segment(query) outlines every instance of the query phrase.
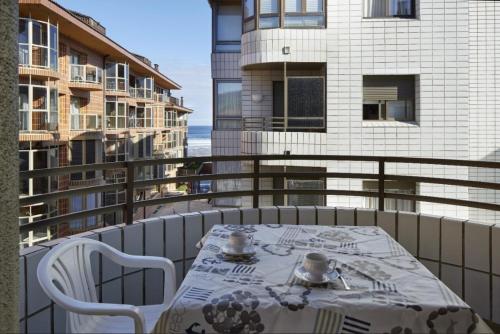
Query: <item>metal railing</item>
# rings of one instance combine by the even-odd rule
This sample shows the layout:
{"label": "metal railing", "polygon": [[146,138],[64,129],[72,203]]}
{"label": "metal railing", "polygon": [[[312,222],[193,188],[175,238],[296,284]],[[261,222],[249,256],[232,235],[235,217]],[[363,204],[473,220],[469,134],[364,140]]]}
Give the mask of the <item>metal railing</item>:
{"label": "metal railing", "polygon": [[102,84],[103,76],[103,70],[94,66],[90,65],[82,65],[70,64],[70,81],[73,82],[83,83],[98,84]]}
{"label": "metal railing", "polygon": [[[386,174],[386,164],[393,163],[500,169],[500,162],[437,159],[431,158],[384,157],[370,156],[315,155],[250,155],[246,156],[220,156],[158,159],[120,162],[67,167],[19,172],[21,178],[32,178],[56,175],[67,175],[72,173],[99,170],[111,170],[122,169],[126,170],[126,181],[117,183],[62,191],[28,197],[20,198],[20,207],[81,194],[115,191],[126,191],[126,203],[118,204],[49,218],[19,226],[22,232],[86,217],[121,211],[125,212],[125,223],[132,224],[134,209],[171,203],[208,199],[252,196],[253,207],[259,207],[259,197],[267,195],[331,195],[378,198],[378,210],[385,211],[385,199],[394,199],[443,204],[496,211],[500,211],[500,204],[473,201],[451,198],[428,196],[413,194],[389,193],[385,191],[385,181],[397,181],[468,187],[492,190],[500,190],[500,183],[444,178]],[[135,171],[145,166],[197,163],[203,162],[253,162],[253,172],[171,177],[137,181]],[[135,201],[134,196],[135,190],[167,184],[198,181],[233,180],[244,180],[252,180],[253,188],[248,190],[222,191],[199,194],[191,194]],[[378,173],[312,172],[261,172],[262,161],[281,161],[319,161],[370,162],[378,165]],[[260,189],[260,179],[275,177],[309,180],[330,178],[372,180],[378,181],[378,191],[369,191],[331,189]]]}
{"label": "metal railing", "polygon": [[302,132],[321,132],[325,131],[326,126],[324,117],[258,117],[253,116],[249,117],[242,117],[242,131],[279,131]]}
{"label": "metal railing", "polygon": [[71,114],[71,125],[70,130],[75,131],[83,131],[88,130],[97,131],[102,129],[102,116],[97,114]]}

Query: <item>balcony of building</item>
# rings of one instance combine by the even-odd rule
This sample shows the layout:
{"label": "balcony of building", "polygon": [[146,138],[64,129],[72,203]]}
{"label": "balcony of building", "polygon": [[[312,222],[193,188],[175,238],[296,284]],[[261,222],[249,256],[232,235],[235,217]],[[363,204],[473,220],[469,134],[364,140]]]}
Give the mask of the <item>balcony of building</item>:
{"label": "balcony of building", "polygon": [[138,76],[131,74],[129,78],[129,94],[131,98],[141,101],[146,100],[148,101],[153,100],[153,96],[154,78],[147,78]]}
{"label": "balcony of building", "polygon": [[68,86],[71,88],[89,91],[98,91],[103,90],[103,71],[102,69],[92,65],[85,65],[71,64],[69,70],[70,75],[69,80]]}
{"label": "balcony of building", "polygon": [[58,40],[59,36],[58,27],[49,21],[42,21],[29,18],[19,18],[18,46],[19,52],[19,72],[20,76],[29,75],[36,78],[44,78],[59,79],[58,66]]}
{"label": "balcony of building", "polygon": [[[167,257],[174,261],[179,285],[199,252],[195,244],[216,224],[256,225],[263,224],[346,226],[377,226],[383,229],[441,280],[492,326],[500,322],[500,309],[496,301],[500,299],[500,267],[500,228],[494,223],[470,221],[466,218],[410,212],[413,207],[401,205],[403,202],[430,203],[496,211],[500,211],[500,205],[490,201],[473,201],[456,198],[448,193],[442,196],[430,196],[407,191],[395,192],[389,181],[426,183],[440,186],[473,188],[485,190],[500,190],[499,183],[439,177],[429,177],[396,173],[394,167],[403,164],[411,166],[442,166],[450,170],[457,167],[499,169],[500,163],[494,162],[394,157],[305,155],[301,156],[289,155],[249,155],[131,161],[26,171],[21,173],[23,180],[70,173],[120,169],[125,171],[118,182],[63,192],[36,194],[19,199],[22,207],[57,199],[70,193],[123,192],[124,196],[119,200],[105,206],[60,216],[47,217],[20,225],[23,234],[91,216],[104,215],[115,218],[114,225],[94,230],[78,236],[99,240],[127,253]],[[35,272],[39,261],[50,249],[69,237],[65,237],[22,250],[20,254],[22,284],[20,289],[21,307],[20,328],[26,332],[40,331],[49,332],[65,331],[66,314],[50,301],[39,288]],[[162,295],[161,273],[155,270],[131,271],[109,264],[99,257],[92,259],[94,277],[99,293],[99,301],[140,305],[156,303]],[[209,211],[182,213],[134,221],[134,211],[140,208],[227,197],[246,197],[250,207],[235,209],[220,209],[215,207]],[[252,165],[250,170],[239,173],[216,174],[154,178],[149,171],[151,166],[195,162],[238,162]],[[227,191],[219,187],[208,193],[167,196],[147,200],[136,193],[146,187],[203,180],[215,182],[234,180],[242,181],[239,189]],[[269,171],[262,168],[265,161],[285,162],[308,160],[331,162],[362,162],[374,165],[375,173],[358,173],[305,169],[276,169]],[[370,199],[378,207],[371,209],[327,206],[329,196],[360,197]],[[332,189],[326,180],[333,179],[360,179],[372,183],[363,190]],[[283,206],[265,206],[268,198],[281,198]],[[314,187],[310,185],[313,180],[322,181]],[[285,182],[267,182],[273,179],[284,179]],[[48,235],[55,239],[59,235]],[[393,207],[393,202],[400,206]]]}

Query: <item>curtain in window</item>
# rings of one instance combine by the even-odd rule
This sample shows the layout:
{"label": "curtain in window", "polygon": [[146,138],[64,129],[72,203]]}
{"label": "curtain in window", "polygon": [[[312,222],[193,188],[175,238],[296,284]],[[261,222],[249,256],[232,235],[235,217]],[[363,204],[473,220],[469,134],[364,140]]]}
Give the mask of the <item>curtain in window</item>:
{"label": "curtain in window", "polygon": [[323,12],[323,0],[306,0],[306,12],[312,13],[316,13]]}
{"label": "curtain in window", "polygon": [[411,1],[413,0],[391,0],[390,7],[390,14],[393,15],[411,15],[412,11],[412,6]]}
{"label": "curtain in window", "polygon": [[241,6],[221,6],[218,11],[217,22],[217,41],[222,42],[230,42],[241,41],[242,29]]}
{"label": "curtain in window", "polygon": [[285,0],[285,12],[289,13],[293,13],[302,12],[302,0]]}
{"label": "curtain in window", "polygon": [[217,117],[241,117],[241,83],[237,82],[222,82],[217,84]]}
{"label": "curtain in window", "polygon": [[261,0],[260,3],[260,14],[277,14],[279,11],[279,1],[277,0]]}
{"label": "curtain in window", "polygon": [[[86,203],[86,208],[87,210],[91,210],[97,208],[96,197],[96,195],[94,194],[87,194]],[[87,217],[87,227],[96,225],[96,216],[91,216],[93,217]]]}
{"label": "curtain in window", "polygon": [[387,16],[387,0],[365,0],[365,17],[383,17]]}

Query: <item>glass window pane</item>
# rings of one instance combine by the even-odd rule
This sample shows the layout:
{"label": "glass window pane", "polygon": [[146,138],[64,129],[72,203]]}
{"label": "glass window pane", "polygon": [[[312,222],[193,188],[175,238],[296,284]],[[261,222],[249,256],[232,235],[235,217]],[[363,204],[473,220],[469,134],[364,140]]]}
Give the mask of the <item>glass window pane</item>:
{"label": "glass window pane", "polygon": [[106,73],[107,77],[115,77],[116,75],[116,64],[114,63],[107,63],[106,66]]}
{"label": "glass window pane", "polygon": [[306,12],[310,12],[314,13],[323,12],[323,0],[306,0]]}
{"label": "glass window pane", "polygon": [[32,40],[33,44],[43,46],[48,46],[48,34],[47,25],[48,24],[35,21],[32,21]]}
{"label": "glass window pane", "polygon": [[285,0],[285,11],[288,13],[293,13],[302,12],[302,0]]}
{"label": "glass window pane", "polygon": [[29,46],[27,45],[21,45],[23,44],[19,45],[19,64],[22,65],[28,66],[30,65],[29,58]]}
{"label": "glass window pane", "polygon": [[239,6],[221,6],[218,11],[217,24],[217,41],[241,41],[242,28],[241,7]]}
{"label": "glass window pane", "polygon": [[27,86],[19,86],[19,109],[22,110],[29,110],[29,87]]}
{"label": "glass window pane", "polygon": [[247,18],[252,17],[255,15],[255,11],[254,0],[244,0],[244,18]]}
{"label": "glass window pane", "polygon": [[59,70],[58,69],[58,54],[57,50],[51,50],[50,53],[50,68],[55,71]]}
{"label": "glass window pane", "polygon": [[263,29],[278,28],[279,26],[279,17],[277,16],[275,17],[261,17],[259,21],[259,28]]}
{"label": "glass window pane", "polygon": [[118,64],[118,77],[121,78],[125,78],[125,65],[121,64]]}
{"label": "glass window pane", "polygon": [[392,16],[407,16],[412,15],[412,5],[411,0],[390,0],[390,11],[389,15]]}
{"label": "glass window pane", "polygon": [[43,87],[33,87],[32,93],[33,95],[32,99],[33,99],[32,103],[34,111],[35,110],[47,110],[47,88]]}
{"label": "glass window pane", "polygon": [[19,21],[19,25],[18,42],[21,43],[29,43],[29,39],[28,30],[29,23],[27,20],[21,19]]}
{"label": "glass window pane", "polygon": [[261,0],[260,3],[260,14],[275,14],[279,13],[279,1],[277,0]]}
{"label": "glass window pane", "polygon": [[[293,127],[323,127],[324,123],[322,119],[324,116],[324,82],[322,78],[288,78],[288,118],[289,116],[288,126]],[[314,117],[318,119],[310,119]]]}
{"label": "glass window pane", "polygon": [[106,105],[106,115],[108,116],[112,116],[116,115],[116,106],[115,102],[107,102]]}
{"label": "glass window pane", "polygon": [[30,65],[44,67],[48,67],[48,49],[44,47],[34,46],[32,46],[32,64]]}
{"label": "glass window pane", "polygon": [[50,47],[53,49],[58,49],[58,40],[57,27],[51,25],[50,28]]}
{"label": "glass window pane", "polygon": [[218,82],[217,85],[217,113],[216,117],[241,117],[241,89],[242,87],[240,82]]}

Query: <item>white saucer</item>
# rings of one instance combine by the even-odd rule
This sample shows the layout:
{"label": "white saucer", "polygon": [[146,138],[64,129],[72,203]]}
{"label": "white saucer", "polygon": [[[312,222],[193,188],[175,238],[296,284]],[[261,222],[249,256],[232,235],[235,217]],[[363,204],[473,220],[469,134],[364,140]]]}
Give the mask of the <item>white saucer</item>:
{"label": "white saucer", "polygon": [[229,245],[226,245],[222,247],[222,253],[225,255],[230,256],[234,256],[239,257],[237,256],[249,257],[255,255],[256,253],[254,248],[253,245],[249,245],[245,247],[241,250],[236,250]]}
{"label": "white saucer", "polygon": [[318,284],[322,284],[335,281],[337,278],[338,280],[338,275],[337,271],[333,270],[330,271],[322,275],[321,279],[313,278],[311,274],[302,266],[296,268],[294,273],[297,278],[308,283]]}

